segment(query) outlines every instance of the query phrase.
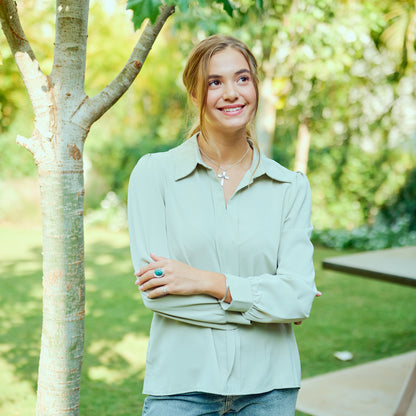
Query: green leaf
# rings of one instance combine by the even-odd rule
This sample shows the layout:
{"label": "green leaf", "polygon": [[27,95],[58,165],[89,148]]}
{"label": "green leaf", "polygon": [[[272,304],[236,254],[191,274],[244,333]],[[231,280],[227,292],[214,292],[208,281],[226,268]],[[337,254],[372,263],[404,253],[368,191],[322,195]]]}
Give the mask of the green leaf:
{"label": "green leaf", "polygon": [[135,30],[139,29],[141,25],[146,18],[149,18],[152,24],[154,23],[159,13],[159,8],[162,4],[161,0],[128,0],[126,8],[133,10],[133,15],[132,19],[134,26]]}
{"label": "green leaf", "polygon": [[190,4],[189,0],[178,0],[175,2],[172,3],[176,3],[181,11],[184,12],[189,9]]}
{"label": "green leaf", "polygon": [[256,0],[256,6],[257,6],[259,10],[263,11],[264,9],[264,7],[263,0]]}
{"label": "green leaf", "polygon": [[218,3],[223,4],[224,9],[227,14],[232,17],[233,12],[234,8],[234,7],[230,2],[229,0],[218,0]]}

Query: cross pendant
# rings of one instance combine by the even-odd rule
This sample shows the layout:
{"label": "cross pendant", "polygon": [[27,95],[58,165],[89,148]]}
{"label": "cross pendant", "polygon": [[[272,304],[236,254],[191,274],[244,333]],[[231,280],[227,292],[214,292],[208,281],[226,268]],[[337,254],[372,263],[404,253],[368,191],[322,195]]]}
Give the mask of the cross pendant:
{"label": "cross pendant", "polygon": [[226,175],[226,171],[222,171],[224,172],[221,174],[216,175],[221,179],[221,186],[223,186],[224,182],[225,179],[229,179],[228,175],[227,177]]}

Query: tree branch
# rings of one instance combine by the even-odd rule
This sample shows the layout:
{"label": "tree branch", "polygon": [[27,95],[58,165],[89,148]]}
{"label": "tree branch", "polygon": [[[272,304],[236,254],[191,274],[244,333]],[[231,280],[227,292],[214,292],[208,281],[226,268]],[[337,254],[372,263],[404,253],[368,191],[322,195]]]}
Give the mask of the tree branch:
{"label": "tree branch", "polygon": [[16,2],[13,0],[0,0],[0,20],[2,28],[12,52],[14,56],[18,52],[27,53],[32,60],[36,60],[34,53],[27,39],[20,22]]}
{"label": "tree branch", "polygon": [[5,35],[24,83],[29,94],[33,106],[35,107],[36,96],[38,96],[40,91],[46,91],[48,87],[47,77],[43,74],[36,59],[35,55],[25,34],[21,25],[16,4],[14,0],[0,0],[0,18],[2,29]]}
{"label": "tree branch", "polygon": [[[147,24],[134,49],[126,64],[121,71],[112,82],[93,98],[85,100],[73,115],[73,121],[87,129],[109,109],[127,90],[136,78],[140,71],[158,35],[169,17],[175,10],[175,6],[164,5],[160,9],[160,13],[154,25]],[[74,119],[79,117],[79,121]]]}
{"label": "tree branch", "polygon": [[[3,31],[13,54],[16,63],[30,98],[35,116],[35,125],[38,132],[47,139],[51,139],[52,135],[50,128],[51,122],[51,107],[53,104],[50,85],[48,77],[42,72],[36,59],[35,55],[25,34],[21,25],[16,4],[13,0],[0,0],[0,19]],[[18,143],[24,145],[28,150],[33,151],[33,147],[26,142],[23,144],[22,140],[18,138]]]}

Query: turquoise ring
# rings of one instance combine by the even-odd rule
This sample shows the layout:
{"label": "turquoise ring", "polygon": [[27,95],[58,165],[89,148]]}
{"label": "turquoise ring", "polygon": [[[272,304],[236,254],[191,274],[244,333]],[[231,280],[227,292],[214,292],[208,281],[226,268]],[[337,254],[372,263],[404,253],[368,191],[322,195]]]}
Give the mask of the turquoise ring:
{"label": "turquoise ring", "polygon": [[160,278],[164,276],[164,273],[162,268],[159,268],[155,269],[153,274],[155,278]]}

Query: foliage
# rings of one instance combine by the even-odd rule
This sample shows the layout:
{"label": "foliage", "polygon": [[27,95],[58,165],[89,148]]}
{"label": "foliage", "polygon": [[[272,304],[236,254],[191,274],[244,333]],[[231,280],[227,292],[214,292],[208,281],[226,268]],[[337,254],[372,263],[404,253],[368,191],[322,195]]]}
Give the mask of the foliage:
{"label": "foliage", "polygon": [[[113,190],[125,203],[127,196],[128,178],[134,166],[142,155],[151,152],[167,150],[184,139],[186,120],[186,95],[178,80],[183,58],[179,48],[181,40],[165,29],[159,36],[152,52],[148,57],[139,77],[123,97],[114,107],[92,126],[90,135],[85,147],[85,152],[92,165],[91,169],[100,175],[105,184],[102,197]],[[92,10],[93,14],[91,18],[104,33],[97,33],[95,38],[90,40],[88,54],[92,65],[87,68],[87,83],[93,92],[102,88],[105,84],[110,70],[114,71],[122,65],[126,50],[120,51],[120,38],[125,45],[131,45],[135,38],[133,30],[126,22],[126,16],[117,16],[105,13],[98,3]],[[91,176],[87,169],[86,177],[87,185]],[[103,38],[109,39],[104,45],[100,40]],[[87,191],[86,196],[88,206],[90,199]],[[108,53],[102,54],[104,48]],[[167,60],[170,64],[166,65]]]}
{"label": "foliage", "polygon": [[343,249],[352,248],[362,250],[369,250],[382,249],[390,247],[416,245],[416,169],[413,169],[408,173],[406,181],[397,194],[384,204],[379,211],[373,223],[355,228],[351,230],[341,229],[334,229],[316,230],[313,234],[313,239],[315,243],[339,249]]}
{"label": "foliage", "polygon": [[[1,73],[0,82],[0,136],[8,129],[16,115],[16,110],[22,106],[27,99],[27,95],[23,85],[22,79],[16,69],[16,65],[10,49],[4,36],[0,36],[0,69]],[[51,13],[52,9],[50,5],[45,5],[41,6],[37,0],[28,0],[18,6],[25,17],[25,23],[29,26],[34,25],[36,28],[31,35],[32,46],[36,51],[40,64],[48,69],[51,65],[50,51],[47,45],[43,41],[43,36],[48,36],[53,33],[53,21]],[[35,9],[36,13],[27,13]]]}
{"label": "foliage", "polygon": [[[141,392],[144,373],[145,355],[151,320],[151,312],[144,308],[134,283],[127,232],[111,232],[87,225],[86,240],[86,342],[82,376],[81,406],[80,415],[122,416],[139,414],[144,398]],[[310,318],[295,329],[302,361],[302,376],[308,377],[349,367],[358,364],[411,351],[416,343],[416,325],[414,309],[414,291],[410,288],[321,269],[321,259],[341,253],[318,247],[315,252],[317,284],[324,295],[315,301]],[[0,250],[3,255],[0,264],[0,314],[2,321],[0,332],[0,370],[4,386],[0,392],[0,415],[32,416],[36,395],[36,387],[42,307],[41,235],[39,228],[0,228]],[[333,358],[333,352],[347,349],[355,355],[351,362],[342,362]]]}
{"label": "foliage", "polygon": [[10,53],[6,56],[8,57],[3,56],[1,64],[3,65],[5,70],[3,75],[0,80],[0,134],[4,133],[10,125],[16,113],[18,99],[12,95],[15,93],[14,84],[18,76],[13,69],[11,63],[12,61],[14,64],[13,58]]}
{"label": "foliage", "polygon": [[416,168],[414,168],[409,172],[408,172],[406,180],[399,192],[382,206],[378,215],[386,224],[393,226],[400,219],[407,219],[408,225],[406,232],[416,232]]}
{"label": "foliage", "polygon": [[398,51],[402,57],[397,66],[397,72],[401,75],[412,72],[415,61],[414,57],[415,53],[416,17],[416,3],[412,0],[401,0],[392,2],[385,15],[388,25],[380,37],[380,39],[389,49]]}
{"label": "foliage", "polygon": [[409,231],[411,225],[414,220],[408,215],[400,217],[392,223],[388,223],[378,217],[373,225],[363,225],[352,230],[340,229],[336,229],[314,230],[312,238],[314,243],[323,246],[339,249],[357,249],[362,251],[373,250],[378,250],[392,247],[416,245],[416,231]]}
{"label": "foliage", "polygon": [[185,12],[192,8],[212,6],[215,4],[219,4],[223,6],[224,10],[228,15],[232,16],[234,8],[232,4],[229,0],[199,0],[195,1],[189,0],[168,0],[164,1],[160,0],[127,0],[127,8],[133,10],[133,21],[135,29],[138,29],[147,17],[154,24],[159,12],[159,8],[163,5],[177,5],[181,11]]}
{"label": "foliage", "polygon": [[[305,0],[294,2],[287,0],[237,0],[231,18],[218,3],[207,0],[203,3],[190,2],[189,11],[179,9],[159,38],[139,77],[123,98],[92,127],[85,149],[85,158],[92,166],[86,170],[87,188],[86,198],[87,210],[100,207],[100,202],[112,190],[124,204],[130,171],[143,154],[167,149],[181,142],[186,136],[187,115],[186,96],[180,77],[185,60],[193,44],[208,35],[218,32],[234,35],[249,44],[259,61],[262,78],[272,75],[277,119],[273,147],[273,158],[292,169],[299,122],[307,123],[311,136],[308,171],[313,197],[313,223],[319,231],[329,228],[350,230],[373,224],[379,209],[396,195],[404,182],[407,171],[415,166],[416,98],[416,71],[401,71],[403,50],[393,46],[386,31],[399,17],[385,19],[386,13],[395,9],[396,0],[389,0],[383,4],[370,0],[359,2],[341,2]],[[130,23],[130,14],[105,9],[103,2],[94,1],[91,7],[87,67],[86,82],[88,95],[96,95],[119,71],[138,37]],[[7,49],[3,48],[2,85],[10,85],[7,101],[17,109],[15,118],[1,134],[0,149],[2,156],[0,175],[4,177],[33,174],[34,166],[29,154],[13,144],[16,133],[31,127],[32,122],[24,90]],[[44,67],[50,65],[51,53],[44,46],[53,36],[53,21],[50,5],[37,6],[42,13],[42,26],[33,23],[34,15],[27,12],[38,3],[33,1],[21,10],[25,26]],[[410,2],[400,2],[401,9],[409,11]]]}
{"label": "foliage", "polygon": [[25,150],[20,146],[16,144],[16,137],[33,124],[33,120],[30,114],[30,106],[26,105],[28,104],[26,99],[24,99],[19,107],[11,117],[13,120],[9,126],[7,126],[7,131],[0,135],[0,152],[1,156],[0,171],[0,178],[16,178],[28,176],[33,176],[36,172],[36,166],[30,153]]}
{"label": "foliage", "polygon": [[[416,108],[416,78],[414,74],[398,79],[395,75],[396,54],[376,44],[373,33],[382,33],[385,27],[383,12],[370,2],[343,4],[339,2],[333,2],[326,12],[330,15],[324,19],[317,18],[321,12],[317,6],[299,30],[299,14],[294,16],[277,36],[281,39],[278,66],[281,73],[287,80],[288,92],[284,102],[279,109],[275,134],[275,156],[290,161],[293,157],[298,122],[306,123],[312,135],[308,171],[314,195],[313,218],[316,226],[321,229],[328,227],[349,229],[373,221],[379,206],[395,193],[400,185],[402,175],[414,162],[414,150],[411,144],[416,127],[414,115]],[[410,157],[404,150],[410,147]]]}
{"label": "foliage", "polygon": [[[1,54],[0,71],[0,152],[2,154],[0,166],[0,177],[20,177],[34,174],[35,168],[32,156],[15,143],[16,134],[30,136],[33,125],[32,111],[26,90],[19,74],[12,54],[5,38],[0,31],[0,50]],[[47,71],[51,68],[52,62],[50,44],[43,40],[52,38],[54,30],[53,5],[35,0],[29,0],[18,4],[25,26],[29,29],[32,46],[36,53],[40,64]]]}
{"label": "foliage", "polygon": [[108,192],[105,198],[101,202],[99,208],[87,215],[85,219],[87,224],[103,226],[107,227],[111,231],[127,230],[127,212],[126,205],[121,202],[117,195],[113,192]]}

